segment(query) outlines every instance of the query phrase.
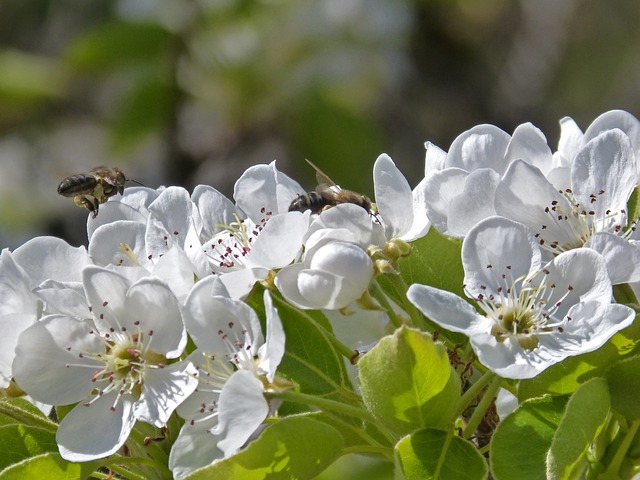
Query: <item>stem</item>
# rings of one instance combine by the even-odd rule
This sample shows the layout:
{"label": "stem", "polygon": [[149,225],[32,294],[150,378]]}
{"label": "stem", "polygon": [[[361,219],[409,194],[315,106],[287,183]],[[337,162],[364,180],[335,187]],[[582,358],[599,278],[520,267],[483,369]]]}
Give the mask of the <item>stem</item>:
{"label": "stem", "polygon": [[[145,475],[136,473],[127,468],[123,468],[123,466],[127,466],[136,467],[141,464],[149,465],[157,468],[158,464],[149,458],[143,457],[113,457],[113,461],[102,465],[106,467],[122,476],[131,480],[146,480],[149,478]],[[168,476],[162,478],[171,478],[171,473],[167,468]]]}
{"label": "stem", "polygon": [[58,425],[50,420],[46,418],[19,407],[7,401],[0,401],[0,414],[3,414],[18,421],[19,423],[27,425],[41,428],[49,432],[54,433],[57,431]]}
{"label": "stem", "polygon": [[483,388],[495,379],[499,379],[498,386],[502,379],[496,376],[496,374],[488,370],[480,379],[471,385],[469,389],[463,394],[458,402],[453,421],[461,415],[475,397],[481,392]]}
{"label": "stem", "polygon": [[372,295],[380,304],[385,310],[391,322],[395,328],[399,328],[403,323],[397,316],[395,311],[389,301],[385,293],[376,280],[370,284],[370,290]]}
{"label": "stem", "polygon": [[602,473],[598,478],[601,480],[612,480],[620,478],[620,470],[623,461],[634,438],[640,427],[640,420],[636,420],[631,423],[629,428],[622,439],[616,450],[616,452],[608,466],[605,472]]}
{"label": "stem", "polygon": [[376,419],[368,412],[362,408],[344,403],[294,391],[286,391],[271,394],[270,396],[284,400],[308,405],[312,405],[324,410],[324,409],[341,413],[352,416],[371,423],[376,424]]}
{"label": "stem", "polygon": [[463,433],[464,438],[468,438],[472,436],[483,418],[498,392],[502,379],[496,376],[489,385],[480,402],[474,411]]}

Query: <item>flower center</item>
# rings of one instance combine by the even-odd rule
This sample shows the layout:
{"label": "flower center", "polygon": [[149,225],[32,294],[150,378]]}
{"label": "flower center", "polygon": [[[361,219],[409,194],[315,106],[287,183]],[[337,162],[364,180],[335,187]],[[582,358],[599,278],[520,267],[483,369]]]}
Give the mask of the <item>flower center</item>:
{"label": "flower center", "polygon": [[492,319],[494,323],[491,329],[491,333],[500,343],[510,340],[526,350],[534,350],[538,345],[540,336],[564,332],[564,326],[571,317],[559,318],[558,311],[563,302],[572,291],[574,287],[568,286],[567,291],[557,299],[556,285],[548,280],[548,271],[544,270],[528,278],[520,277],[507,287],[499,287],[497,291],[498,295],[480,295],[475,298],[488,319]]}
{"label": "flower center", "polygon": [[[594,233],[603,232],[621,234],[626,221],[626,210],[615,212],[606,209],[603,214],[598,214],[597,210],[593,208],[595,203],[602,199],[605,191],[601,189],[597,194],[593,193],[589,196],[589,206],[580,205],[575,198],[571,189],[567,189],[562,193],[571,206],[568,211],[559,202],[554,200],[544,210],[548,217],[549,221],[541,226],[535,235],[539,240],[540,247],[552,253],[556,254],[576,248],[581,248]],[[631,229],[622,235],[630,235]],[[635,221],[632,229],[635,230]],[[551,238],[554,234],[557,238]]]}
{"label": "flower center", "polygon": [[251,219],[240,220],[236,215],[236,221],[228,225],[220,225],[226,229],[214,235],[212,239],[208,244],[209,248],[205,249],[205,253],[209,258],[212,265],[217,270],[224,271],[241,269],[244,265],[244,259],[251,250],[252,244],[263,229],[272,213],[263,208],[260,211],[265,215],[256,225]]}
{"label": "flower center", "polygon": [[[153,331],[144,333],[138,328],[138,332],[130,333],[123,327],[120,332],[113,329],[108,333],[100,334],[92,330],[89,334],[98,335],[104,346],[104,350],[97,352],[80,352],[77,356],[81,359],[89,359],[94,361],[87,364],[75,364],[74,366],[88,367],[93,369],[92,381],[95,385],[91,393],[92,398],[83,404],[88,407],[99,397],[116,391],[116,398],[110,409],[114,412],[118,401],[125,395],[132,395],[136,400],[140,397],[146,369],[164,368],[167,362],[165,355],[154,352],[150,348]],[[95,361],[101,363],[103,368],[95,369]],[[134,323],[139,327],[139,322]],[[67,367],[72,365],[67,363]]]}

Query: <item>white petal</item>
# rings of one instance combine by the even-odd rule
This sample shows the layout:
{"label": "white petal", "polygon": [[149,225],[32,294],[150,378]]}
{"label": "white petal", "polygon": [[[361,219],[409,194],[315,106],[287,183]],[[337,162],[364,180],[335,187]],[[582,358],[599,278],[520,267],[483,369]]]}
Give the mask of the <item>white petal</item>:
{"label": "white petal", "polygon": [[219,425],[214,431],[221,439],[218,443],[218,448],[224,452],[225,457],[229,457],[245,444],[253,432],[257,429],[267,416],[269,409],[268,405],[264,397],[262,383],[250,372],[241,370],[234,373],[224,386],[220,395],[219,408]]}
{"label": "white petal", "polygon": [[540,347],[558,350],[563,356],[571,356],[589,352],[598,349],[618,331],[630,325],[635,317],[635,312],[629,307],[618,304],[603,304],[599,302],[583,302],[573,307],[567,314],[572,319],[565,323],[562,332],[558,332],[554,335],[541,337],[540,342]]}
{"label": "white petal", "polygon": [[0,332],[3,332],[0,336],[0,387],[7,387],[12,377],[12,365],[15,355],[15,349],[18,342],[19,334],[28,327],[36,322],[36,316],[29,314],[13,313],[11,314],[0,315]]}
{"label": "white petal", "polygon": [[561,130],[558,146],[558,150],[554,156],[554,161],[557,167],[569,167],[572,163],[576,153],[579,149],[583,136],[583,132],[572,118],[568,117],[565,117],[559,121]]}
{"label": "white petal", "polygon": [[308,229],[308,217],[298,212],[289,212],[283,214],[272,216],[267,222],[263,229],[257,237],[246,259],[247,266],[252,267],[281,268],[291,263],[298,255],[302,246],[303,239]]}
{"label": "white petal", "polygon": [[490,293],[496,296],[499,288],[505,290],[512,287],[517,279],[527,277],[530,272],[538,270],[541,264],[541,255],[537,244],[530,230],[521,224],[502,217],[490,217],[480,223],[470,231],[463,243],[462,252],[462,260],[465,272],[464,282],[469,293],[474,297],[481,295],[485,296]]}
{"label": "white petal", "polygon": [[612,110],[602,114],[593,121],[586,131],[583,138],[583,143],[586,143],[600,134],[605,131],[617,128],[623,131],[629,138],[634,149],[636,157],[640,159],[640,123],[637,118],[628,112],[621,110]]}
{"label": "white petal", "polygon": [[186,344],[186,334],[182,320],[180,308],[177,299],[165,283],[157,278],[150,277],[142,279],[131,286],[126,295],[125,313],[119,317],[120,323],[116,326],[118,331],[124,327],[129,332],[141,331],[146,333],[143,342],[154,352],[163,354],[169,358],[176,358],[181,354]]}
{"label": "white petal", "polygon": [[305,192],[300,185],[289,177],[277,170],[275,161],[268,165],[258,165],[248,168],[235,183],[233,196],[238,206],[257,224],[268,214],[286,213],[290,205],[297,195]]}
{"label": "white petal", "polygon": [[494,170],[488,169],[479,169],[474,171],[466,178],[463,190],[458,196],[451,201],[448,219],[447,228],[451,235],[457,237],[464,237],[472,227],[482,220],[491,216],[495,215],[494,200],[496,188],[500,181],[499,175]]}
{"label": "white petal", "polygon": [[385,225],[386,235],[388,239],[401,237],[410,229],[413,222],[413,200],[411,188],[405,178],[388,155],[384,154],[379,156],[375,162],[373,171],[376,205]]}
{"label": "white petal", "polygon": [[141,398],[134,404],[134,414],[137,419],[154,425],[159,428],[164,426],[175,409],[190,395],[194,392],[198,384],[197,371],[191,362],[179,362],[158,369],[152,368],[145,369]]}
{"label": "white petal", "polygon": [[426,235],[431,227],[431,224],[427,216],[426,187],[426,179],[423,179],[412,192],[413,207],[413,222],[409,230],[400,237],[399,238],[405,241],[411,242]]}
{"label": "white petal", "polygon": [[425,178],[430,172],[434,171],[443,170],[445,167],[447,153],[439,147],[432,143],[428,141],[424,145],[426,150],[425,157]]}
{"label": "white petal", "polygon": [[[123,203],[121,197],[120,201],[109,201],[100,206],[98,217],[89,216],[87,223],[87,237],[91,243],[94,234],[97,229],[105,225],[120,221],[131,221],[138,223],[146,224],[147,218],[144,214],[126,203]],[[149,212],[145,210],[147,216]]]}
{"label": "white petal", "polygon": [[266,317],[266,340],[264,345],[259,349],[259,369],[266,374],[268,382],[272,382],[275,376],[276,371],[281,361],[285,351],[285,333],[277,310],[274,306],[268,290],[265,290],[263,295]]}
{"label": "white petal", "polygon": [[78,404],[61,422],[56,435],[56,439],[62,457],[69,461],[76,462],[84,462],[105,457],[117,451],[127,439],[135,422],[132,412],[132,404],[130,399],[121,398],[116,405],[115,411],[110,410],[115,401],[117,392],[96,398],[95,402],[89,406]]}
{"label": "white petal", "polygon": [[234,204],[221,193],[212,187],[207,185],[197,185],[193,191],[190,199],[196,204],[203,222],[202,238],[210,238],[224,229],[226,225],[230,225],[234,222],[238,222],[238,218],[242,219],[243,214],[237,209]]}
{"label": "white petal", "polygon": [[125,296],[130,284],[126,278],[119,274],[101,267],[90,266],[83,270],[83,283],[89,305],[93,313],[96,325],[101,331],[107,331],[111,328],[119,329],[120,321],[127,318],[127,312],[125,308]]}
{"label": "white petal", "polygon": [[307,300],[302,295],[298,286],[298,277],[301,271],[305,269],[305,265],[298,263],[286,267],[280,270],[277,274],[274,280],[276,287],[287,301],[296,307],[304,309],[313,308],[321,308],[319,307],[309,305]]}
{"label": "white petal", "polygon": [[426,316],[443,327],[455,332],[460,332],[470,337],[477,334],[487,333],[491,328],[491,321],[483,317],[467,302],[453,293],[428,286],[419,284],[412,284],[407,291],[407,298]]}
{"label": "white petal", "polygon": [[458,167],[470,172],[480,168],[490,168],[501,174],[505,170],[508,165],[505,161],[505,153],[511,137],[504,131],[493,125],[483,124],[474,127],[459,135],[452,143],[448,153],[446,163],[447,167]]}
{"label": "white petal", "polygon": [[556,222],[554,212],[546,213],[545,209],[550,210],[554,204],[559,212],[572,212],[572,206],[544,176],[540,170],[520,160],[512,162],[496,190],[495,199],[496,214],[524,223],[538,233],[549,243],[555,241],[562,245],[571,243],[575,241],[575,233],[569,227],[566,222]]}
{"label": "white petal", "polygon": [[552,153],[547,143],[546,138],[540,129],[530,123],[526,123],[518,126],[514,131],[505,155],[505,160],[509,162],[517,159],[521,159],[538,168],[545,173],[549,171],[552,167]]}
{"label": "white petal", "polygon": [[192,472],[197,469],[211,464],[215,461],[223,458],[223,452],[216,447],[218,437],[206,430],[202,430],[185,424],[180,431],[178,436],[171,449],[168,465],[172,472],[175,480],[180,480]]}
{"label": "white petal", "polygon": [[39,287],[34,288],[34,293],[45,302],[45,310],[49,313],[61,313],[77,319],[83,319],[92,318],[91,310],[89,310],[82,283],[78,282],[63,283],[52,280],[44,281]]}
{"label": "white petal", "polygon": [[222,296],[225,296],[236,299],[244,299],[250,293],[256,282],[263,281],[268,275],[271,269],[263,268],[246,268],[244,269],[230,272],[218,276],[218,282],[224,289]]}
{"label": "white petal", "polygon": [[351,232],[350,241],[358,244],[365,248],[371,245],[382,245],[385,241],[384,229],[381,225],[375,224],[371,221],[371,216],[362,208],[354,204],[348,203],[344,203],[323,211],[312,223],[307,233],[307,239],[306,243],[308,247],[310,237],[320,230],[326,229],[331,230],[344,229]]}
{"label": "white petal", "polygon": [[545,266],[545,270],[549,273],[544,281],[554,285],[553,293],[548,299],[550,305],[554,305],[563,297],[562,305],[557,308],[557,315],[561,316],[573,305],[582,302],[593,300],[602,303],[610,303],[612,296],[612,286],[608,274],[605,259],[594,250],[587,248],[580,248],[561,253]]}
{"label": "white petal", "polygon": [[209,353],[224,354],[228,352],[229,342],[225,340],[220,332],[227,334],[232,338],[244,339],[246,333],[251,337],[251,351],[255,354],[264,341],[258,317],[252,309],[243,302],[221,297],[213,297],[211,289],[214,281],[212,276],[195,284],[184,305],[184,320],[186,327],[194,342],[199,348]]}
{"label": "white petal", "polygon": [[531,378],[537,375],[546,368],[559,360],[552,361],[548,358],[542,358],[536,353],[524,349],[518,344],[509,339],[503,342],[498,342],[493,335],[484,333],[471,336],[470,341],[473,349],[481,363],[491,370],[504,378],[521,379]]}
{"label": "white petal", "polygon": [[594,235],[586,242],[584,246],[595,250],[605,257],[609,276],[613,285],[640,281],[640,247],[614,234],[603,232]]}
{"label": "white petal", "polygon": [[31,314],[35,317],[38,312],[37,302],[31,291],[33,286],[35,285],[27,274],[16,262],[12,254],[8,249],[4,249],[0,255],[0,315],[19,313],[24,314]]}
{"label": "white petal", "polygon": [[601,219],[607,217],[612,217],[610,222],[627,216],[620,213],[626,209],[627,202],[637,182],[637,169],[635,156],[630,142],[627,136],[617,129],[604,132],[587,143],[577,154],[571,171],[572,189],[577,202],[585,209],[595,211],[595,219]]}
{"label": "white petal", "polygon": [[103,364],[91,359],[88,355],[83,358],[78,357],[80,352],[103,352],[105,347],[95,335],[89,333],[92,328],[90,323],[59,315],[51,315],[25,329],[18,338],[15,359],[13,363],[13,374],[20,387],[35,399],[48,404],[63,405],[75,403],[87,397],[95,385],[92,381],[94,371],[102,368]]}
{"label": "white petal", "polygon": [[[115,221],[115,222],[103,225],[96,229],[89,245],[89,255],[95,264],[101,266],[115,265],[120,266],[134,266],[138,265],[148,269],[153,265],[147,258],[145,240],[146,223],[127,221]],[[125,252],[123,247],[130,251]]]}
{"label": "white petal", "polygon": [[28,241],[13,252],[13,256],[17,264],[23,268],[35,286],[48,279],[55,279],[59,281],[80,281],[80,273],[83,267],[90,263],[86,249],[82,247],[74,248],[62,240],[54,237],[37,237]]}
{"label": "white petal", "polygon": [[460,196],[470,172],[457,168],[447,168],[447,169],[433,173],[426,177],[425,194],[427,213],[429,219],[437,230],[446,235],[452,235],[449,231],[449,219],[451,204],[454,200]]}

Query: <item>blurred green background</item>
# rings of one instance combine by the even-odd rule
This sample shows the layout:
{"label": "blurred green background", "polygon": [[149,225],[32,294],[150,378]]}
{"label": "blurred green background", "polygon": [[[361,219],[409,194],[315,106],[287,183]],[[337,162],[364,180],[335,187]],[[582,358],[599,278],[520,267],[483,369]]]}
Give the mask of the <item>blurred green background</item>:
{"label": "blurred green background", "polygon": [[56,234],[76,245],[86,243],[86,213],[55,193],[60,179],[98,165],[121,166],[129,176],[149,186],[209,184],[230,195],[235,181],[248,166],[277,159],[278,167],[311,190],[315,185],[314,174],[303,159],[309,158],[341,185],[372,194],[372,164],[380,152],[389,153],[414,186],[424,173],[424,142],[430,140],[446,150],[456,135],[478,123],[493,123],[511,133],[517,124],[530,120],[544,131],[553,148],[557,144],[559,119],[569,114],[584,128],[601,112],[620,107],[640,117],[640,3],[636,0],[445,0],[419,1],[397,0],[1,0],[0,5],[0,246],[13,248],[38,234]]}

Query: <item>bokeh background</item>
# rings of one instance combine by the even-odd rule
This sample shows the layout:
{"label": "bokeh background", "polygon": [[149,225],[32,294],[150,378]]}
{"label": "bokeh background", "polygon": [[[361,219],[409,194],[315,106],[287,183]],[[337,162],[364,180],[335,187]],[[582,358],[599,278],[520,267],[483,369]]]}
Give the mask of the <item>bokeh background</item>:
{"label": "bokeh background", "polygon": [[424,142],[429,140],[446,150],[456,135],[478,123],[494,123],[510,133],[518,124],[529,120],[542,129],[553,148],[557,144],[559,119],[569,114],[584,128],[600,113],[618,107],[640,116],[640,2],[633,0],[412,0],[1,0],[0,5],[0,246],[13,248],[37,234],[56,234],[76,245],[86,243],[85,212],[55,193],[59,180],[99,165],[118,166],[146,186],[209,184],[230,195],[235,181],[247,166],[277,159],[278,167],[311,189],[315,186],[314,174],[303,159],[311,159],[340,185],[371,194],[371,166],[380,152],[389,153],[413,185],[423,176]]}

